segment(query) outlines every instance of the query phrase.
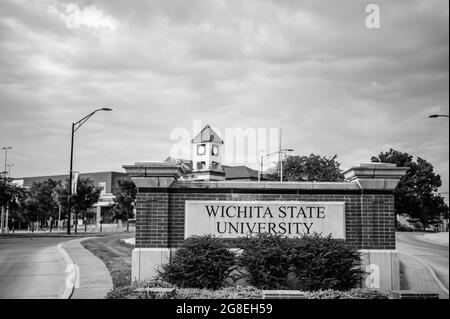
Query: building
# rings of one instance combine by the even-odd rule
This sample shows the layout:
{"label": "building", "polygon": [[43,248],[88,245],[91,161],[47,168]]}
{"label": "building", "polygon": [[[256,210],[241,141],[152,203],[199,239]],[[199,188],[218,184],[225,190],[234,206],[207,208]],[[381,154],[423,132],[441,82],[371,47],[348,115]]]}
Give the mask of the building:
{"label": "building", "polygon": [[225,180],[226,173],[222,165],[222,149],[223,141],[209,125],[206,125],[201,131],[192,141],[192,173],[195,175],[194,180],[212,180],[221,181]]}
{"label": "building", "polygon": [[[259,171],[253,169],[244,165],[237,166],[221,165],[225,173],[225,180],[236,181],[258,181]],[[181,159],[177,159],[169,157],[164,161],[167,163],[177,164],[184,168],[184,170],[187,174],[192,173],[192,167],[193,165],[191,160]],[[261,180],[266,180],[266,174],[261,175]]]}
{"label": "building", "polygon": [[[90,221],[92,223],[97,223],[101,220],[105,223],[112,223],[112,217],[111,208],[114,202],[114,196],[112,193],[113,186],[119,178],[127,176],[126,173],[110,171],[105,171],[107,172],[81,173],[80,172],[79,177],[84,179],[88,178],[93,180],[95,186],[103,188],[102,189],[101,195],[98,203],[94,205],[93,210],[96,210],[96,218]],[[25,187],[30,187],[33,183],[46,181],[50,179],[63,184],[68,183],[69,175],[53,175],[29,177],[24,177],[15,179],[16,183]]]}
{"label": "building", "polygon": [[206,125],[192,140],[192,160],[179,159],[168,157],[164,162],[180,165],[183,169],[184,174],[190,174],[193,180],[204,181],[222,181],[226,180],[241,181],[259,181],[259,173],[258,171],[244,165],[236,166],[222,165],[222,155],[224,142],[210,126]]}
{"label": "building", "polygon": [[[258,171],[243,165],[237,166],[222,165],[222,151],[223,141],[208,124],[192,141],[192,145],[193,151],[191,160],[179,159],[169,157],[163,162],[180,166],[186,178],[192,177],[193,180],[204,181],[222,181],[226,180],[235,181],[258,181]],[[79,178],[88,178],[93,180],[95,185],[103,189],[98,203],[93,206],[92,210],[96,212],[96,217],[88,221],[88,223],[98,223],[101,221],[106,224],[113,223],[111,209],[114,202],[114,196],[112,193],[113,186],[118,178],[127,176],[126,173],[110,171],[103,172],[83,173],[79,174]],[[57,182],[68,183],[69,175],[48,175],[44,176],[24,177],[15,179],[16,183],[25,187],[29,187],[35,182],[43,182],[51,179]],[[263,175],[260,180],[264,180]]]}

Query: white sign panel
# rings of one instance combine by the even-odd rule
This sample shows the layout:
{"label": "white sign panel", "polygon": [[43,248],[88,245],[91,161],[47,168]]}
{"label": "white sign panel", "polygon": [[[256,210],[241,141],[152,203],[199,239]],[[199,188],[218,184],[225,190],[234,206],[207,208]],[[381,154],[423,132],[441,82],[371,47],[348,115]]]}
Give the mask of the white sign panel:
{"label": "white sign panel", "polygon": [[72,181],[72,191],[71,189],[72,195],[77,195],[77,191],[78,181],[79,173],[74,173],[73,176],[74,174]]}
{"label": "white sign panel", "polygon": [[345,239],[345,202],[315,202],[293,201],[185,201],[185,236],[210,234],[224,238],[236,238],[259,233],[267,233],[278,234],[293,237],[304,234],[320,233],[325,236],[331,234],[333,238],[340,238]]}

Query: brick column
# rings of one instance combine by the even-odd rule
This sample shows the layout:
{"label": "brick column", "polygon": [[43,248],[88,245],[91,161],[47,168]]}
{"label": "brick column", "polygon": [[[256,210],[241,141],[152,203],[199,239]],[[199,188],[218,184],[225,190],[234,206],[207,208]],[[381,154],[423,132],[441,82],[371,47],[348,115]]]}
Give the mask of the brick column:
{"label": "brick column", "polygon": [[153,277],[156,273],[158,266],[169,261],[171,252],[169,248],[169,196],[168,189],[174,181],[180,177],[181,168],[174,164],[162,162],[147,162],[123,166],[129,176],[131,177],[137,188],[136,203],[136,219],[135,248],[132,253],[132,281]]}
{"label": "brick column", "polygon": [[[362,287],[379,289],[387,291],[399,289],[400,281],[398,251],[395,250],[395,222],[394,199],[393,191],[398,184],[400,180],[405,174],[408,168],[404,167],[398,167],[394,164],[374,163],[369,164],[362,164],[357,167],[353,167],[344,173],[346,181],[357,183],[361,190],[360,201],[361,231],[361,240],[362,268],[367,274],[363,279],[361,283]],[[370,247],[377,247],[377,249],[366,249]]]}

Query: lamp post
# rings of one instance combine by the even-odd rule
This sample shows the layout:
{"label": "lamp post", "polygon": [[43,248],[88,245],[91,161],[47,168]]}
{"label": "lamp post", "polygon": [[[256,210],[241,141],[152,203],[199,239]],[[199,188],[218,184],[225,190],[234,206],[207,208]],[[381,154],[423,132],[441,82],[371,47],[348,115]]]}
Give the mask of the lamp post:
{"label": "lamp post", "polygon": [[7,173],[7,155],[8,149],[12,149],[13,148],[9,146],[7,147],[2,147],[2,148],[5,152],[5,158],[4,171],[5,177]]}
{"label": "lamp post", "polygon": [[[3,205],[1,208],[0,223],[0,232],[2,233],[6,230],[7,232],[8,226],[8,218],[7,220],[8,212],[8,206],[7,204],[6,209]],[[9,149],[13,148],[9,146],[7,147],[2,147],[2,151],[3,149],[5,152],[5,163],[4,170],[0,175],[1,177],[1,174],[4,174],[4,177],[7,178],[7,153],[8,149]],[[6,223],[5,220],[5,216],[6,218]],[[6,229],[5,226],[5,222],[6,224]]]}
{"label": "lamp post", "polygon": [[284,155],[286,159],[287,153],[288,152],[292,152],[295,150],[291,149],[283,149],[276,151],[264,156],[261,156],[260,163],[261,174],[259,174],[259,181],[261,180],[260,176],[261,176],[263,169],[263,161],[276,154],[279,154],[280,158],[280,179],[281,183],[283,180],[282,165],[282,161],[283,159],[281,155],[284,154]]}
{"label": "lamp post", "polygon": [[112,111],[112,109],[110,108],[100,108],[92,112],[80,120],[74,123],[72,123],[71,138],[71,151],[70,160],[69,181],[69,186],[68,205],[67,234],[70,234],[70,229],[71,207],[72,187],[72,183],[73,161],[73,152],[74,134],[85,122],[97,112],[100,111]]}
{"label": "lamp post", "polygon": [[13,165],[15,164],[11,164],[11,163],[7,165],[8,169],[8,177],[11,177],[11,167],[15,166]]}

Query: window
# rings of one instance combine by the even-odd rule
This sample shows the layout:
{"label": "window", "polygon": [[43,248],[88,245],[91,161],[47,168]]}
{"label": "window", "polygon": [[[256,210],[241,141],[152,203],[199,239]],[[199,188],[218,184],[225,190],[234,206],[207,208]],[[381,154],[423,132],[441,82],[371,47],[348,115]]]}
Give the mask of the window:
{"label": "window", "polygon": [[106,182],[99,182],[99,187],[102,189],[100,194],[101,196],[105,195],[106,191]]}
{"label": "window", "polygon": [[197,169],[200,170],[205,168],[206,167],[206,163],[204,162],[197,162]]}
{"label": "window", "polygon": [[211,152],[212,155],[214,156],[218,156],[219,152],[219,148],[218,145],[213,145]]}
{"label": "window", "polygon": [[206,146],[205,144],[201,144],[197,146],[197,155],[205,155],[206,153]]}

